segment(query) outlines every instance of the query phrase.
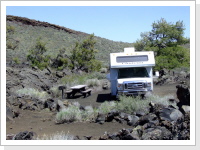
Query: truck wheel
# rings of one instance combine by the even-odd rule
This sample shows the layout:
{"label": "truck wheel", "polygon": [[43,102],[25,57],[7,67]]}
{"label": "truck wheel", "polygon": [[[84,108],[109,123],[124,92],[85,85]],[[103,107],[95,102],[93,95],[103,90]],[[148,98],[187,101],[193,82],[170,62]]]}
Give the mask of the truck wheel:
{"label": "truck wheel", "polygon": [[111,92],[110,94],[110,98],[111,100],[115,100],[116,98],[116,96],[115,95],[111,95]]}
{"label": "truck wheel", "polygon": [[140,95],[142,99],[145,99],[145,94],[142,94]]}
{"label": "truck wheel", "polygon": [[119,99],[120,98],[114,95],[112,95],[111,97],[111,101],[112,100],[118,101]]}

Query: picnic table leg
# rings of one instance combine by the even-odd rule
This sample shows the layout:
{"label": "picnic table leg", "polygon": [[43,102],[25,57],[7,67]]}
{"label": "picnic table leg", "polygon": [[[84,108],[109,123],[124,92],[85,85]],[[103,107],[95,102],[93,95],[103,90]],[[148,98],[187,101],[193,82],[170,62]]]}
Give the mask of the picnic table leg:
{"label": "picnic table leg", "polygon": [[82,93],[84,97],[85,99],[86,97],[86,93]]}
{"label": "picnic table leg", "polygon": [[67,98],[70,98],[71,93],[67,93]]}
{"label": "picnic table leg", "polygon": [[72,96],[74,99],[74,97],[77,92],[78,91],[74,90],[72,92]]}
{"label": "picnic table leg", "polygon": [[64,99],[64,89],[62,89],[62,99]]}

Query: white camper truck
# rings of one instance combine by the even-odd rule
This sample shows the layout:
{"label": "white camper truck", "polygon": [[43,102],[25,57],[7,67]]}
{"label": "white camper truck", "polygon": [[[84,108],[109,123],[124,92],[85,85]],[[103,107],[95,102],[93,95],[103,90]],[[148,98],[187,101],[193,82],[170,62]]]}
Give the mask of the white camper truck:
{"label": "white camper truck", "polygon": [[110,72],[111,92],[111,96],[117,97],[117,99],[119,95],[136,95],[140,94],[144,96],[146,92],[151,91],[153,91],[153,73],[152,67],[155,66],[154,52],[150,51],[136,52],[134,48],[125,48],[123,53],[110,53]]}

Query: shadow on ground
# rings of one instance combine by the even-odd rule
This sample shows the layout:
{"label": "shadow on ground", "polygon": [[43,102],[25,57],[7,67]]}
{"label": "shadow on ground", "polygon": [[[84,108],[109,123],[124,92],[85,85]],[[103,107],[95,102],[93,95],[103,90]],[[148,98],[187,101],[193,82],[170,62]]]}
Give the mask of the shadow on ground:
{"label": "shadow on ground", "polygon": [[101,103],[105,102],[106,101],[111,101],[111,98],[110,93],[107,93],[103,94],[98,94],[96,101],[96,102]]}

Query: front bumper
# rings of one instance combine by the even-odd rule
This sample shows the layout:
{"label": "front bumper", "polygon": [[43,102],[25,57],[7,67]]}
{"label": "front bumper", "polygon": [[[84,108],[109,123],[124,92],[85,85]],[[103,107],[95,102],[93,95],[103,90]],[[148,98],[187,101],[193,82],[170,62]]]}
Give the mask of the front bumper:
{"label": "front bumper", "polygon": [[117,95],[118,98],[120,95],[130,96],[129,95],[133,96],[131,95],[136,96],[141,94],[145,94],[149,91],[153,91],[151,90],[149,90],[145,88],[146,89],[138,90],[133,90],[135,91],[131,90],[120,90],[122,91],[118,90]]}

